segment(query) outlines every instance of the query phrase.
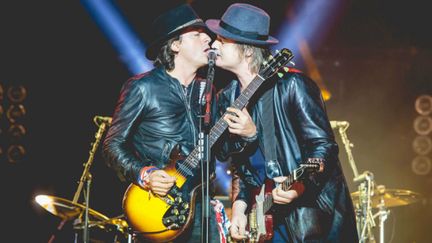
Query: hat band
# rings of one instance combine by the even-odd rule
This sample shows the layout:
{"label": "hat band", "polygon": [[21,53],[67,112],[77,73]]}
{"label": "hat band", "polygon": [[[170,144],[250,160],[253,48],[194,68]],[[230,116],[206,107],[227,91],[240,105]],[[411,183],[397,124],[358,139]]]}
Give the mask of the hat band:
{"label": "hat band", "polygon": [[192,20],[179,26],[173,30],[168,33],[168,35],[177,31],[186,27],[193,25],[197,23],[202,23],[204,24],[203,20],[198,18],[193,20]]}
{"label": "hat band", "polygon": [[247,38],[261,40],[266,40],[268,39],[268,35],[261,35],[256,32],[243,31],[239,29],[228,24],[221,20],[219,25],[223,28],[229,32],[233,34],[240,35]]}

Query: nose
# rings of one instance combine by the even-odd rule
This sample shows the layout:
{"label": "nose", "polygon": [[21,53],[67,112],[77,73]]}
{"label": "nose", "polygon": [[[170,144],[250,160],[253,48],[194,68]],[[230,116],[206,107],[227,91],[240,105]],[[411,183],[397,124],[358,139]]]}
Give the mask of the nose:
{"label": "nose", "polygon": [[210,43],[211,39],[209,35],[207,33],[203,32],[201,34],[205,43]]}
{"label": "nose", "polygon": [[218,41],[217,39],[212,43],[211,47],[215,49],[219,49],[218,48],[220,45],[219,39]]}

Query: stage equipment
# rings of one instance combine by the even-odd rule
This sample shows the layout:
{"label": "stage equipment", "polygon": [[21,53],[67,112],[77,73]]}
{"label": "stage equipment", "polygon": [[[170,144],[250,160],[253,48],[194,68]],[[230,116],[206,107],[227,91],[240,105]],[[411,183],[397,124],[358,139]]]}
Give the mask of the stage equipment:
{"label": "stage equipment", "polygon": [[[89,207],[90,193],[90,189],[92,177],[90,173],[90,168],[93,162],[94,156],[104,132],[111,122],[111,118],[107,117],[95,116],[93,120],[98,127],[99,128],[95,135],[95,141],[91,144],[91,148],[87,162],[83,164],[84,168],[83,172],[79,181],[78,187],[75,193],[72,201],[57,197],[45,195],[38,195],[35,199],[38,204],[48,211],[62,219],[62,220],[57,229],[59,231],[64,227],[65,222],[70,220],[75,219],[75,225],[79,224],[81,227],[75,227],[83,230],[83,242],[86,243],[90,242],[89,231],[90,224],[100,224],[100,222],[108,222],[109,218],[106,216],[94,210]],[[84,184],[86,184],[84,199],[85,200],[84,205],[78,203]],[[55,239],[55,233],[50,238],[49,243]]]}

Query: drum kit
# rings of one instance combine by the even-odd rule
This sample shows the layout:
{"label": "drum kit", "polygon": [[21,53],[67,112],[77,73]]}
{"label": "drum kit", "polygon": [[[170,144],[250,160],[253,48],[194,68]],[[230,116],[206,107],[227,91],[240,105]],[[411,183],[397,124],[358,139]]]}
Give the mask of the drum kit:
{"label": "drum kit", "polygon": [[359,174],[351,151],[353,145],[348,139],[346,131],[350,124],[346,121],[331,121],[331,125],[333,129],[338,129],[342,141],[345,147],[349,163],[353,171],[354,175],[353,181],[358,185],[358,190],[350,194],[355,207],[357,230],[359,237],[359,243],[373,243],[377,242],[372,231],[376,226],[375,219],[378,218],[379,224],[379,243],[385,243],[384,230],[385,229],[384,224],[390,212],[389,208],[397,207],[412,204],[419,201],[422,198],[420,194],[409,190],[401,189],[389,189],[382,185],[375,185],[374,174],[368,171],[365,171],[361,174]]}
{"label": "drum kit", "polygon": [[[133,242],[133,236],[123,215],[116,217],[110,218],[99,212],[90,208],[89,205],[91,179],[90,168],[92,164],[94,156],[103,134],[106,128],[111,123],[111,117],[94,116],[94,121],[99,128],[95,136],[96,140],[92,144],[92,146],[88,160],[84,165],[84,170],[81,176],[78,187],[73,199],[71,200],[49,195],[37,195],[35,198],[36,203],[49,212],[62,220],[56,230],[61,230],[64,224],[69,221],[73,221],[73,228],[75,231],[75,238],[74,242],[81,242],[81,237],[83,242],[87,243],[91,241],[90,234],[90,229],[92,229],[108,233],[114,233],[113,237],[108,241],[115,243],[125,242],[126,239],[128,243]],[[78,203],[84,184],[86,184],[85,203],[83,204]],[[55,234],[53,234],[48,242],[51,243],[55,240]],[[78,231],[83,233],[79,235]]]}

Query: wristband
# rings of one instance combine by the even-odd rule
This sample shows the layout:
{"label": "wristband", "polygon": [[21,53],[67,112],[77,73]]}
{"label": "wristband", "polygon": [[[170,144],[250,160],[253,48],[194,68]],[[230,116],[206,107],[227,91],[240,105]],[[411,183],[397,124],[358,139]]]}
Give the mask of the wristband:
{"label": "wristband", "polygon": [[257,139],[258,135],[258,132],[256,132],[255,135],[254,135],[250,137],[241,137],[243,141],[249,142],[253,142]]}
{"label": "wristband", "polygon": [[148,189],[150,176],[151,172],[155,170],[158,170],[158,168],[153,166],[142,167],[138,180],[138,184],[145,189]]}

